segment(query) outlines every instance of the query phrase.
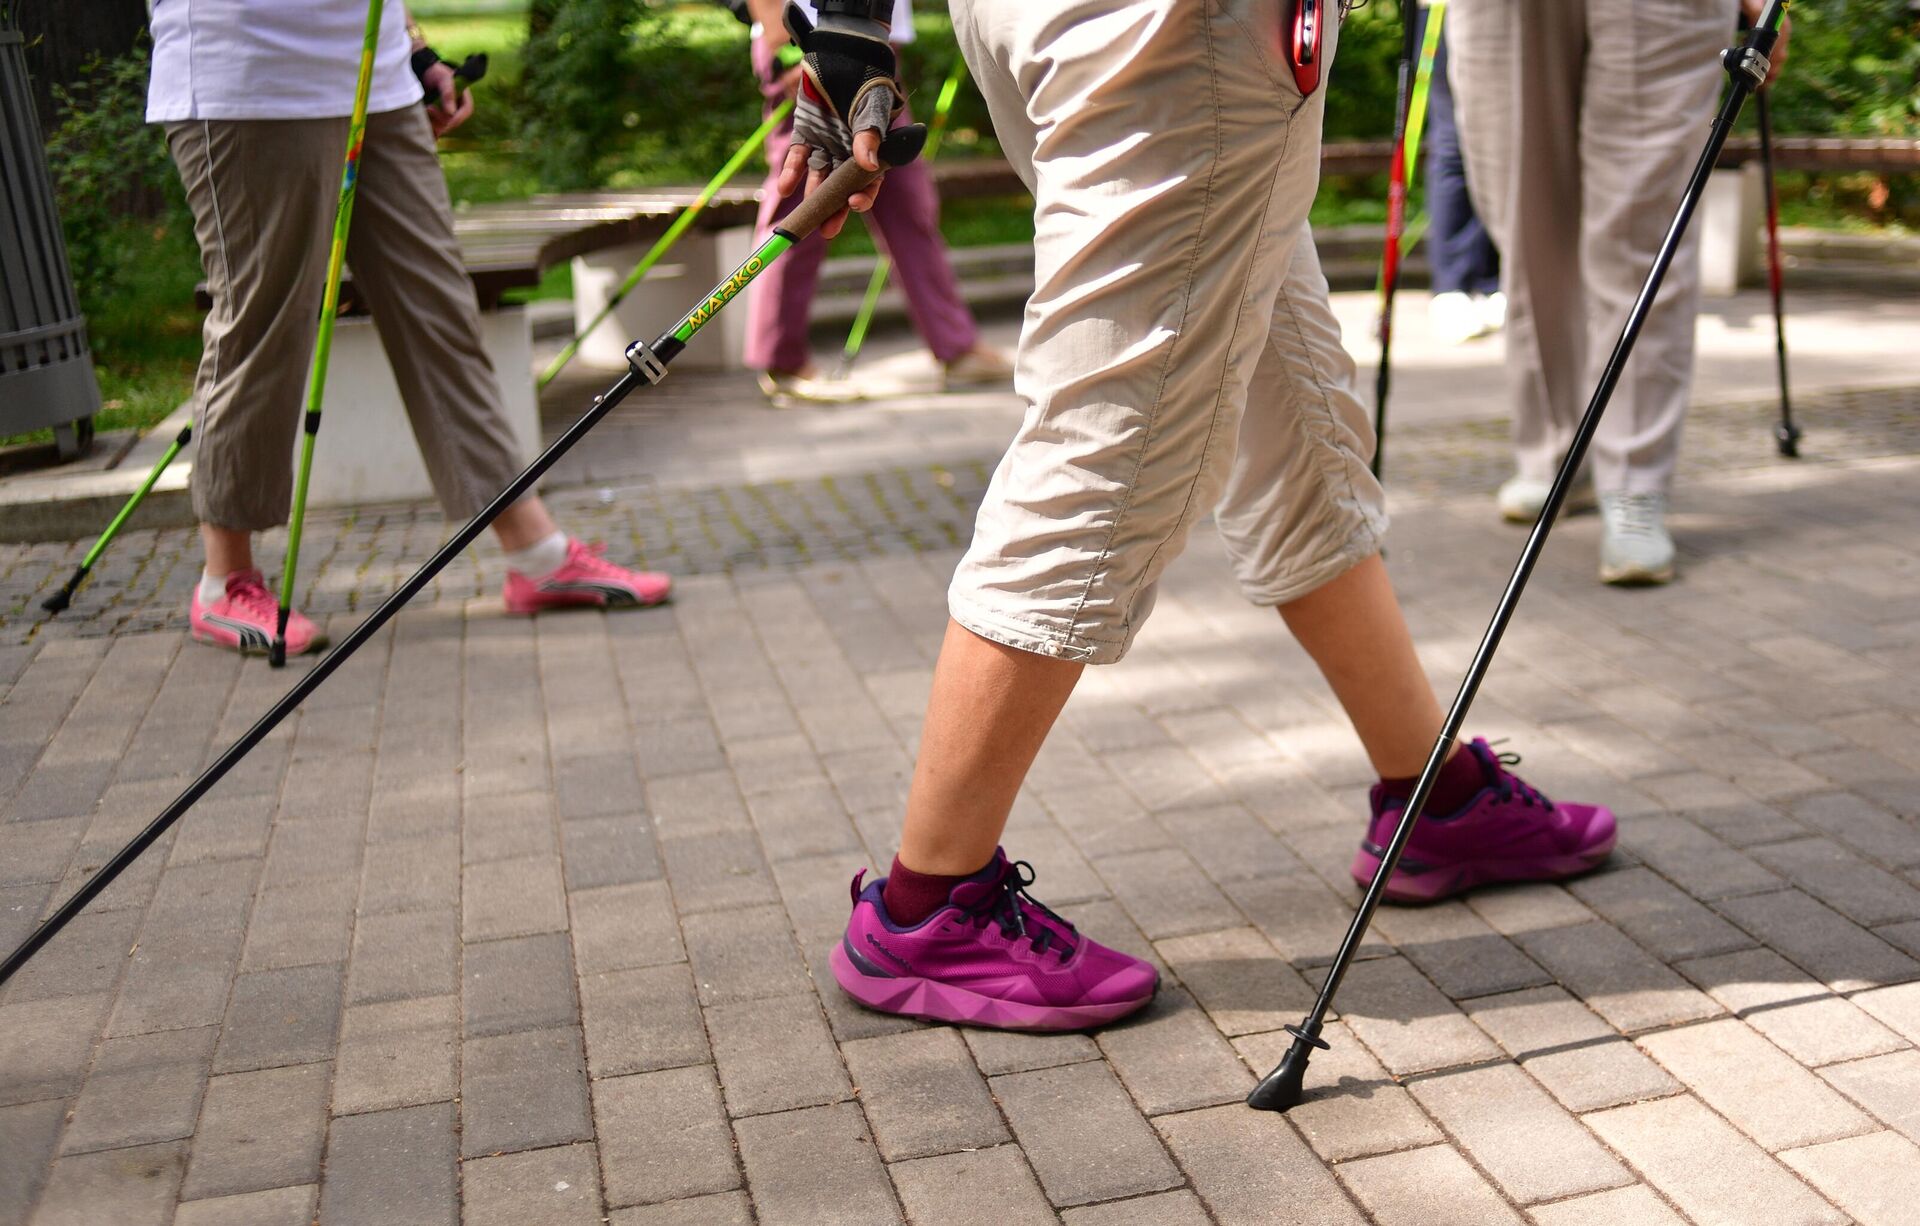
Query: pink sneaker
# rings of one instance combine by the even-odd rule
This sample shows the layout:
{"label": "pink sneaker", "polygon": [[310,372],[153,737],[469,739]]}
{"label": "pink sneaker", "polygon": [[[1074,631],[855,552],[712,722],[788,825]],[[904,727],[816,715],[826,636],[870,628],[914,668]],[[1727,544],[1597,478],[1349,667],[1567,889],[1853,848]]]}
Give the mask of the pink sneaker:
{"label": "pink sneaker", "polygon": [[991,865],[953,887],[948,903],[915,927],[902,928],[888,917],[882,900],[883,878],[862,886],[865,870],[852,878],[853,911],[842,943],[830,952],[835,979],[852,998],[877,1011],[1000,1029],[1044,1031],[1080,1030],[1111,1022],[1146,1006],[1158,987],[1158,972],[1152,965],[1088,939],[1025,892],[1034,879],[1029,864],[1010,861],[997,849]]}
{"label": "pink sneaker", "polygon": [[[1519,763],[1518,755],[1496,755],[1484,739],[1474,739],[1465,750],[1480,759],[1487,785],[1459,811],[1447,815],[1422,814],[1383,895],[1387,901],[1416,904],[1438,901],[1480,885],[1498,882],[1561,880],[1588,871],[1606,860],[1616,841],[1616,822],[1611,810],[1600,806],[1553,802],[1504,768]],[[1372,792],[1373,818],[1350,870],[1362,885],[1369,884],[1405,808],[1405,798],[1387,798],[1378,784]]]}
{"label": "pink sneaker", "polygon": [[[256,569],[228,574],[224,597],[204,607],[196,587],[190,605],[190,626],[192,637],[198,641],[238,651],[244,655],[267,655],[277,624],[277,600],[265,587],[262,573]],[[326,647],[327,639],[307,617],[293,609],[288,620],[286,649],[289,657]]]}
{"label": "pink sneaker", "polygon": [[502,594],[508,612],[529,614],[548,609],[579,606],[612,607],[654,606],[668,599],[672,580],[665,574],[627,569],[604,560],[604,546],[569,539],[566,563],[539,581],[509,570]]}

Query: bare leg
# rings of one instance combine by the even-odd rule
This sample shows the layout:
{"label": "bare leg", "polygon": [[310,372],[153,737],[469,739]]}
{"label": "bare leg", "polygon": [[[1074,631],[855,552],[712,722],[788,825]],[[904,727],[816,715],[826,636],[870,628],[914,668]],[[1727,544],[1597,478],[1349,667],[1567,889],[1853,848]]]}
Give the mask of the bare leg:
{"label": "bare leg", "polygon": [[227,575],[253,568],[250,532],[226,528],[202,522],[200,528],[205,554],[205,571],[214,575]]}
{"label": "bare leg", "polygon": [[1419,662],[1383,561],[1377,554],[1306,595],[1278,608],[1288,627],[1322,671],[1382,778],[1411,777],[1421,772],[1443,725],[1442,714],[1429,682]]}
{"label": "bare leg", "polygon": [[538,495],[530,495],[521,499],[498,516],[492,527],[503,550],[511,553],[528,548],[545,539],[558,529]]}
{"label": "bare leg", "polygon": [[958,876],[974,872],[987,864],[998,844],[1017,793],[1033,761],[1085,666],[1011,648],[981,637],[950,621],[936,668],[908,803],[899,859],[919,873]]}

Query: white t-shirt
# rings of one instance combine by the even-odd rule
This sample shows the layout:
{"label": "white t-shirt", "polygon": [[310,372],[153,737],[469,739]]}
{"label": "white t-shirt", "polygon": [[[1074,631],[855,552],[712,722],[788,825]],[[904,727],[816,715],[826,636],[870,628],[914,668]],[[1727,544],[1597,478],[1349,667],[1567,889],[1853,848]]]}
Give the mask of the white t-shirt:
{"label": "white t-shirt", "polygon": [[[894,4],[890,42],[896,45],[902,45],[913,42],[915,38],[912,16],[911,0],[893,0]],[[818,23],[818,15],[814,0],[794,0],[812,22]]]}
{"label": "white t-shirt", "polygon": [[[345,117],[352,113],[368,8],[366,0],[156,0],[151,19],[153,46],[147,121],[296,119]],[[369,97],[370,114],[396,110],[418,103],[424,95],[410,68],[410,47],[401,0],[385,0]]]}

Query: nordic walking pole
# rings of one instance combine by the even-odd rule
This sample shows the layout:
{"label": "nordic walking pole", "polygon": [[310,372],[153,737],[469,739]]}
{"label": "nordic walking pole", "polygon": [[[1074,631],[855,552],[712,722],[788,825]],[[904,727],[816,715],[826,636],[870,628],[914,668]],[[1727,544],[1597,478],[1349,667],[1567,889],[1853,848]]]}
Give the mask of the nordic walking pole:
{"label": "nordic walking pole", "polygon": [[[652,345],[637,340],[627,350],[629,369],[480,512],[451,537],[425,563],[326,654],[152,821],[98,870],[0,962],[1,985],[188,810],[468,546],[634,390],[665,378],[667,364],[682,351],[692,336],[781,255],[845,205],[847,198],[877,177],[849,159],[799,204],[749,257]],[[880,144],[882,167],[906,164],[919,154],[926,130],[918,125],[892,130]]]}
{"label": "nordic walking pole", "polygon": [[1554,480],[1544,508],[1534,526],[1444,722],[1442,730],[1337,953],[1313,1007],[1300,1024],[1285,1027],[1295,1038],[1281,1061],[1247,1097],[1249,1107],[1283,1112],[1302,1101],[1304,1078],[1313,1049],[1330,1046],[1319,1036],[1335,995],[1359,947],[1418,818],[1437,781],[1545,543],[1707,183],[1721,149],[1748,95],[1764,84],[1769,70],[1768,55],[1775,45],[1786,8],[1785,0],[1771,0],[1744,42],[1721,55],[1731,83],[1678,208]]}
{"label": "nordic walking pole", "polygon": [[[862,345],[890,273],[891,258],[883,251],[879,255],[861,305],[851,328],[833,378],[837,381],[845,379]],[[955,62],[941,88],[928,129],[928,138],[923,157],[929,163],[936,156],[953,102],[965,74],[965,59],[956,55]]]}
{"label": "nordic walking pole", "polygon": [[1431,5],[1421,38],[1417,0],[1403,0],[1403,42],[1398,91],[1394,145],[1390,167],[1387,230],[1377,291],[1380,296],[1378,319],[1380,350],[1375,389],[1375,448],[1370,468],[1377,480],[1383,472],[1386,410],[1390,381],[1393,304],[1398,282],[1407,203],[1416,174],[1418,150],[1445,4],[1441,1]]}
{"label": "nordic walking pole", "polygon": [[1764,88],[1755,97],[1763,172],[1765,177],[1768,269],[1776,336],[1776,352],[1780,398],[1780,418],[1774,429],[1774,436],[1780,456],[1797,459],[1801,431],[1794,422],[1790,402],[1783,288],[1783,266],[1778,235],[1778,208],[1774,166],[1769,95]]}
{"label": "nordic walking pole", "polygon": [[726,162],[691,204],[686,206],[637,264],[614,293],[587,324],[579,329],[536,380],[536,390],[542,390],[558,376],[575,355],[586,337],[606,319],[672,247],[717,192],[729,182],[773,130],[792,110],[794,103],[789,98],[773,111]]}
{"label": "nordic walking pole", "polygon": [[358,166],[365,130],[373,66],[384,0],[370,0],[328,262],[324,295],[311,365],[303,421],[303,433],[277,611],[275,633],[269,648],[269,664],[276,669],[285,665],[285,636],[291,608],[311,470],[338,304],[343,265],[357,185]]}
{"label": "nordic walking pole", "polygon": [[56,615],[68,608],[75,592],[85,580],[93,566],[167,468],[191,439],[192,427],[191,422],[182,428],[144,481],[109,523],[63,587],[42,602],[42,609]]}

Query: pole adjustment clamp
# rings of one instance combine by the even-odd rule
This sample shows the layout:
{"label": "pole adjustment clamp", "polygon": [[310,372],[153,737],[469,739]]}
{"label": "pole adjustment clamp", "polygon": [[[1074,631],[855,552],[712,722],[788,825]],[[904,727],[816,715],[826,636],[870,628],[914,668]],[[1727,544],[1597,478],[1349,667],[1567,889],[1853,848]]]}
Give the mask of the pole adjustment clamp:
{"label": "pole adjustment clamp", "polygon": [[633,370],[650,384],[658,384],[667,376],[667,366],[657,355],[650,345],[643,340],[636,340],[626,349],[626,357]]}

